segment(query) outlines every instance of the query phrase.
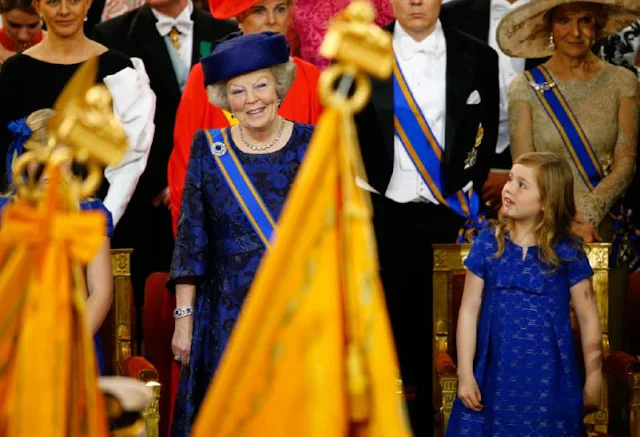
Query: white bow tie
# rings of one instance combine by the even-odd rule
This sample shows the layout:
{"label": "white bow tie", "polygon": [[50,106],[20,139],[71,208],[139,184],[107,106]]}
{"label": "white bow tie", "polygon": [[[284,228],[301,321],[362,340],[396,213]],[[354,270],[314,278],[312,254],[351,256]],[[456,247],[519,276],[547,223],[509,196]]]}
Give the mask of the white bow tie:
{"label": "white bow tie", "polygon": [[193,28],[193,21],[189,19],[178,18],[173,20],[168,19],[164,20],[160,20],[155,23],[160,36],[164,37],[169,34],[172,28],[176,28],[180,34],[187,35],[191,33]]}
{"label": "white bow tie", "polygon": [[423,42],[418,42],[408,37],[403,46],[403,51],[407,60],[419,53],[432,54],[436,53],[436,44],[425,44],[423,40]]}

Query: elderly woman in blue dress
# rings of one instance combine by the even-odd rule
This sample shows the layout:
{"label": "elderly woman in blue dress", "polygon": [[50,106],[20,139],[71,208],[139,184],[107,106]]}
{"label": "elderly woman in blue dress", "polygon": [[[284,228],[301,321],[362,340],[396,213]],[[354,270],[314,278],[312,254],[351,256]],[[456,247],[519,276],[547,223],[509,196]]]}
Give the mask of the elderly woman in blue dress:
{"label": "elderly woman in blue dress", "polygon": [[230,112],[238,119],[239,124],[229,128],[196,132],[194,137],[188,167],[169,284],[175,286],[177,307],[174,313],[176,320],[172,346],[174,358],[182,363],[182,371],[176,400],[172,436],[188,436],[200,405],[216,370],[264,252],[271,244],[271,237],[288,193],[300,166],[313,132],[313,126],[291,122],[279,116],[277,109],[294,80],[296,66],[290,59],[289,48],[282,35],[266,32],[252,35],[232,35],[217,45],[209,56],[201,60],[209,99],[212,104]]}

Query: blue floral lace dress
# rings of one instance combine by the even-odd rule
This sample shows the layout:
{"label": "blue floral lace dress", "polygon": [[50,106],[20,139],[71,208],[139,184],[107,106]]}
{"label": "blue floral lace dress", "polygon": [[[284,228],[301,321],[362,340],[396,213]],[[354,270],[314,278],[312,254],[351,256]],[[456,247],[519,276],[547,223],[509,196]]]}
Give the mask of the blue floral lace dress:
{"label": "blue floral lace dress", "polygon": [[[105,231],[108,237],[112,238],[114,230],[112,216],[109,211],[99,199],[89,199],[80,202],[80,206],[82,210],[98,210],[104,212],[106,219],[106,223],[107,227]],[[99,369],[101,375],[105,375],[105,363],[101,340],[97,333],[94,337],[94,346]],[[10,203],[13,199],[13,197],[8,195],[0,195],[0,227],[1,225],[1,213],[4,207]]]}
{"label": "blue floral lace dress", "polygon": [[[211,153],[203,131],[198,131],[193,140],[187,173],[175,247],[169,281],[170,286],[177,278],[195,277],[197,286],[190,363],[182,368],[176,401],[171,436],[177,437],[187,436],[225,348],[265,249],[262,243],[226,183]],[[292,135],[285,147],[272,153],[262,154],[245,154],[237,148],[228,134],[230,145],[236,153],[246,173],[266,204],[273,217],[277,220],[304,156],[313,132],[312,125],[294,124]]]}
{"label": "blue floral lace dress", "polygon": [[552,273],[539,259],[536,247],[529,247],[523,261],[523,249],[506,238],[504,254],[498,259],[494,258],[497,247],[493,229],[485,229],[477,237],[465,262],[467,269],[485,280],[482,306],[478,324],[476,353],[474,363],[474,374],[482,396],[483,410],[478,413],[466,408],[458,397],[455,401],[447,432],[447,437],[459,436],[510,437],[575,437],[584,435],[582,385],[579,374],[570,321],[570,287],[594,274],[581,247],[567,241],[560,241],[555,249],[562,261],[561,267]]}

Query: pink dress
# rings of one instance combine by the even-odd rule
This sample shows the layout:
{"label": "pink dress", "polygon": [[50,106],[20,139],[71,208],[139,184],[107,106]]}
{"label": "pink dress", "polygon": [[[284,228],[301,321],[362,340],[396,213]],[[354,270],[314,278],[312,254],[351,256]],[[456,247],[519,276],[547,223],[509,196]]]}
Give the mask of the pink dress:
{"label": "pink dress", "polygon": [[[319,52],[320,45],[326,33],[329,20],[349,4],[350,0],[296,0],[293,13],[293,19],[292,31],[297,35],[297,41],[292,45],[298,49],[300,57],[321,69],[323,69],[329,65],[329,61],[321,56]],[[390,0],[370,0],[376,10],[376,24],[384,26],[392,22],[394,18]]]}

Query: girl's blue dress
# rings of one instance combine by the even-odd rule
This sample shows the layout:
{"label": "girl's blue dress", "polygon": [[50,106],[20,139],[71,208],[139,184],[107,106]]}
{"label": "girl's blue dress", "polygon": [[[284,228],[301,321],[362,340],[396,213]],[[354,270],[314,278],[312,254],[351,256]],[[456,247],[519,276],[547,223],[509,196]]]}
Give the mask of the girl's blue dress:
{"label": "girl's blue dress", "polygon": [[561,267],[553,272],[539,260],[536,247],[529,247],[523,261],[523,249],[506,238],[504,254],[498,259],[494,258],[497,247],[494,228],[484,230],[478,235],[464,264],[468,270],[485,280],[483,299],[478,325],[474,374],[482,396],[483,411],[478,413],[466,408],[459,398],[455,400],[447,431],[447,437],[459,436],[570,437],[584,436],[582,388],[570,321],[570,287],[593,275],[588,259],[579,245],[567,240],[559,242],[555,248],[562,261]]}
{"label": "girl's blue dress", "polygon": [[[107,224],[106,235],[110,238],[112,238],[114,230],[113,226],[112,215],[99,199],[90,199],[79,202],[82,210],[98,210],[103,211],[106,217]],[[94,344],[100,375],[105,375],[105,364],[101,341],[97,333],[94,337]],[[13,196],[4,195],[0,195],[0,214],[2,209],[13,200]]]}
{"label": "girl's blue dress", "polygon": [[[191,427],[225,349],[247,293],[266,249],[227,184],[211,152],[203,131],[197,131],[193,141],[185,183],[177,236],[170,276],[170,281],[184,277],[197,277],[197,288],[189,366],[183,366],[178,389],[171,432],[171,437],[185,437],[191,434]],[[237,149],[227,129],[229,141],[249,178],[276,220],[279,216],[305,154],[313,132],[313,126],[295,123],[287,146],[268,154],[246,154]]]}

